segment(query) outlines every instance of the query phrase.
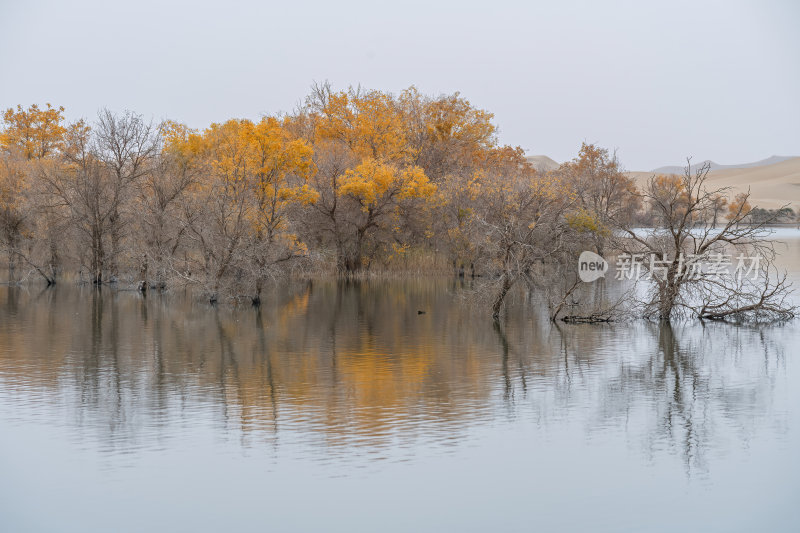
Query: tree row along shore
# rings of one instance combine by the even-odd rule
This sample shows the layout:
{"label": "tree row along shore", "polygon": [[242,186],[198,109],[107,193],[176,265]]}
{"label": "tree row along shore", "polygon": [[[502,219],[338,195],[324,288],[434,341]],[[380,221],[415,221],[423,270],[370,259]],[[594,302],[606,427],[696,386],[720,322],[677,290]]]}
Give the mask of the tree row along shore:
{"label": "tree row along shore", "polygon": [[[640,188],[625,173],[613,152],[584,143],[575,158],[548,172],[535,170],[521,148],[499,144],[492,113],[477,108],[459,94],[427,96],[412,87],[398,94],[355,88],[339,91],[318,83],[295,112],[253,120],[231,119],[197,130],[173,121],[153,122],[136,113],[101,110],[94,121],[66,121],[64,107],[32,105],[6,109],[0,133],[0,249],[8,264],[8,283],[23,283],[38,278],[50,285],[67,278],[93,284],[120,283],[144,291],[190,285],[210,301],[244,300],[260,305],[265,286],[290,276],[338,275],[349,276],[403,272],[481,274],[493,315],[498,316],[509,291],[519,281],[546,291],[553,318],[564,318],[565,303],[587,287],[579,283],[576,259],[583,249],[600,253],[650,252],[676,264],[662,283],[654,279],[652,295],[644,302],[626,301],[626,309],[639,304],[650,317],[670,318],[682,312],[715,319],[757,313],[784,317],[792,310],[781,303],[789,286],[771,273],[770,250],[764,234],[765,225],[795,216],[789,210],[765,211],[749,205],[748,195],[706,189],[707,168],[687,169],[684,176],[654,176]],[[707,255],[733,245],[766,252],[765,279],[756,287],[700,285],[709,291],[699,308],[682,295],[698,282],[682,275],[679,254]],[[606,320],[621,308],[596,303],[577,318]],[[632,228],[654,228],[650,237],[641,237]],[[699,228],[705,240],[689,239]],[[743,307],[740,298],[757,298]]]}

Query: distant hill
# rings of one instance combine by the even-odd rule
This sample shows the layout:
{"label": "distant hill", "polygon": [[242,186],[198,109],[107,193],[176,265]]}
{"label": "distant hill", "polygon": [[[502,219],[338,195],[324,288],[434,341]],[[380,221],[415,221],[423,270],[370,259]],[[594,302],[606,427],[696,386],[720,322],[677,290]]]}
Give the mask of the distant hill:
{"label": "distant hill", "polygon": [[[795,158],[792,156],[776,156],[774,155],[768,158],[754,162],[730,165],[721,165],[709,160],[698,162],[692,162],[692,167],[699,167],[705,163],[709,163],[711,170],[752,168],[771,165]],[[685,165],[678,165],[676,166],[665,166],[652,170],[652,173],[661,174],[683,174]]]}
{"label": "distant hill", "polygon": [[[777,160],[773,164],[759,162],[740,166],[732,165],[714,169],[709,173],[707,185],[710,188],[730,187],[732,193],[745,192],[749,190],[751,194],[750,203],[755,206],[770,209],[778,208],[789,203],[797,211],[800,207],[800,157],[788,158],[776,156],[763,161]],[[633,178],[640,186],[644,186],[650,177],[658,173],[668,173],[663,170],[657,169],[651,172],[628,172],[629,176]],[[667,168],[680,168],[678,167],[663,167]]]}
{"label": "distant hill", "polygon": [[556,169],[561,165],[546,155],[535,155],[533,156],[527,156],[526,158],[532,165],[537,171],[545,172]]}
{"label": "distant hill", "polygon": [[[776,209],[788,204],[796,210],[800,212],[800,157],[773,156],[760,161],[735,165],[720,165],[712,162],[707,184],[708,188],[730,188],[732,194],[749,191],[751,195],[750,201],[752,205],[768,209]],[[654,174],[683,174],[683,166],[668,166],[656,169],[650,172],[626,172],[642,188]],[[525,157],[537,170],[545,172],[558,168],[560,164],[544,154]],[[701,163],[692,163],[693,168]]]}

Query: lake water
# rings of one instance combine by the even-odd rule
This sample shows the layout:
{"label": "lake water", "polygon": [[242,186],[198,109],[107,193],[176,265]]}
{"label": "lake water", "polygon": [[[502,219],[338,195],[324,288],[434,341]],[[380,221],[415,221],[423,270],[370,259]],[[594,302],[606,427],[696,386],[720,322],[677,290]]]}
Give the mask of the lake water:
{"label": "lake water", "polygon": [[[462,296],[461,282],[438,280],[298,283],[276,290],[262,310],[212,307],[180,294],[148,295],[62,284],[55,289],[0,287],[0,532],[257,531],[800,531],[800,326],[796,323],[757,327],[692,322],[667,325],[639,322],[610,325],[552,325],[518,296],[499,326]],[[785,229],[781,263],[800,282],[800,239]]]}

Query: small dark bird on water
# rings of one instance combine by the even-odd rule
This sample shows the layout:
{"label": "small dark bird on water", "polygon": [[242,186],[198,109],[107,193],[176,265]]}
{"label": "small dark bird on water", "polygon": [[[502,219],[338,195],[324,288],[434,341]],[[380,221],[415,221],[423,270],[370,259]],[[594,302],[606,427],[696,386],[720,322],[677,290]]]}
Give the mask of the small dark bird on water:
{"label": "small dark bird on water", "polygon": [[420,310],[417,311],[418,315],[421,315],[426,313],[426,311]]}

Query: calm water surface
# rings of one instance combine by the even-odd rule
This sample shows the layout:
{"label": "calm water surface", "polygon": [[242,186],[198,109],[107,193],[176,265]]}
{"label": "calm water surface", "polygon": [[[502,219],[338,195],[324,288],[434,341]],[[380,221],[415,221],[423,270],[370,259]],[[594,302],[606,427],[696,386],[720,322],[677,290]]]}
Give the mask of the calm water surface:
{"label": "calm water surface", "polygon": [[[597,326],[552,326],[517,294],[509,317],[498,326],[461,297],[462,285],[449,279],[358,283],[313,282],[280,288],[262,310],[213,308],[179,294],[148,296],[64,285],[54,289],[0,287],[0,532],[189,531],[526,531],[800,531],[800,327],[796,324],[762,327],[691,323],[668,325],[638,323]],[[786,231],[782,263],[800,281],[800,239]]]}

